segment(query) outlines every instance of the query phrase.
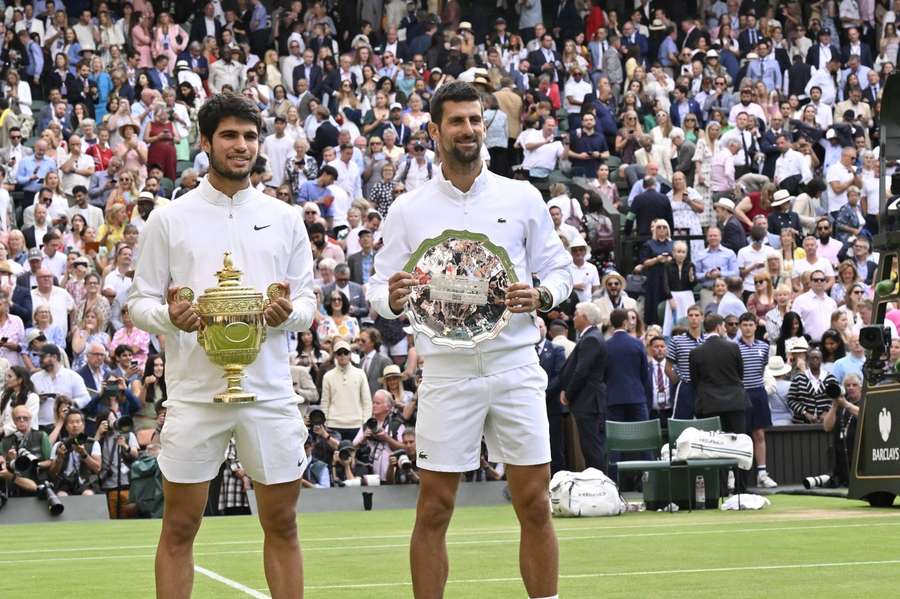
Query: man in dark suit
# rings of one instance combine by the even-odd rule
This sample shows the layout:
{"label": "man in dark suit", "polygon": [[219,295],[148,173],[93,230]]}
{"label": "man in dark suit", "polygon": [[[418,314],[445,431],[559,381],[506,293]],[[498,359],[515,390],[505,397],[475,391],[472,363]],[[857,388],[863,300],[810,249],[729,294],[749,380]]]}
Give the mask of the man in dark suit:
{"label": "man in dark suit", "polygon": [[548,381],[545,399],[549,424],[551,455],[551,474],[566,468],[565,441],[562,420],[564,408],[560,402],[560,392],[562,388],[561,376],[566,360],[564,348],[553,343],[547,339],[547,330],[543,319],[538,318],[537,323],[540,334],[540,340],[536,346],[540,365],[546,373]]}
{"label": "man in dark suit", "polygon": [[412,56],[409,50],[407,43],[398,39],[398,34],[397,27],[392,26],[387,29],[385,42],[378,45],[373,52],[377,55],[382,55],[387,51],[392,51],[395,57],[400,61],[407,62]]}
{"label": "man in dark suit", "polygon": [[307,80],[307,88],[313,95],[321,98],[321,88],[323,80],[322,68],[314,63],[314,55],[311,49],[306,49],[303,54],[303,63],[294,68],[292,76],[292,89],[297,91],[297,81],[302,78]]}
{"label": "man in dark suit", "polygon": [[315,116],[319,124],[316,130],[314,138],[310,146],[310,154],[315,157],[317,161],[321,161],[323,151],[328,147],[333,147],[338,145],[339,132],[336,126],[331,123],[329,111],[327,107],[321,105],[316,108]]}
{"label": "man in dark suit", "polygon": [[[177,62],[185,61],[190,70],[198,75],[201,80],[206,80],[209,75],[209,66],[208,59],[202,55],[202,45],[198,42],[191,42],[187,50],[178,55]],[[178,65],[176,62],[176,72]]]}
{"label": "man in dark suit", "polygon": [[806,64],[818,69],[826,69],[830,58],[841,57],[840,50],[835,46],[831,44],[831,34],[829,29],[821,29],[817,35],[818,43],[811,46],[808,51],[806,57]]}
{"label": "man in dark suit", "polygon": [[644,191],[636,196],[631,205],[625,228],[625,234],[629,236],[636,224],[637,234],[646,236],[651,234],[651,224],[658,219],[663,219],[668,222],[670,230],[674,230],[673,211],[668,197],[657,191],[657,182],[655,176],[646,176],[644,180]]}
{"label": "man in dark suit", "polygon": [[380,332],[373,327],[361,330],[359,338],[359,344],[362,355],[362,360],[360,365],[368,380],[370,393],[374,395],[376,391],[383,388],[383,384],[378,379],[382,379],[385,368],[393,363],[390,359],[381,353],[382,337]]}
{"label": "man in dark suit", "polygon": [[[738,345],[727,340],[724,320],[719,314],[709,314],[704,320],[704,329],[707,338],[706,342],[691,351],[689,357],[690,373],[696,396],[695,410],[698,418],[719,417],[723,431],[740,434],[747,434],[746,411],[750,406],[743,384],[743,360]],[[743,489],[742,477],[738,476],[738,490]]]}
{"label": "man in dark suit", "polygon": [[846,30],[848,41],[842,48],[842,63],[846,66],[850,56],[855,55],[859,56],[859,63],[869,68],[873,68],[873,54],[870,46],[865,42],[860,40],[860,30],[856,27],[851,27]]}
{"label": "man in dark suit", "polygon": [[554,50],[554,37],[546,32],[541,39],[541,48],[527,54],[531,73],[537,76],[547,74],[551,79],[551,81],[560,81],[559,75],[563,67],[559,53]]}
{"label": "man in dark suit", "polygon": [[746,20],[746,28],[740,32],[738,38],[739,50],[743,56],[756,48],[758,44],[764,37],[757,27],[756,17],[753,15],[747,15]]}
{"label": "man in dark suit", "polygon": [[191,27],[189,38],[190,42],[196,42],[203,43],[207,36],[214,36],[217,42],[221,43],[222,26],[215,17],[215,8],[212,2],[207,2],[203,7],[203,13],[196,16]]}
{"label": "man in dark suit", "polygon": [[350,305],[349,315],[361,320],[368,317],[369,313],[369,306],[362,286],[354,282],[350,281],[350,270],[347,264],[342,263],[334,267],[335,282],[325,286],[323,289],[323,297],[330,297],[332,291],[336,289],[344,294],[349,299]]}
{"label": "man in dark suit", "polygon": [[680,84],[675,87],[673,93],[674,99],[670,106],[670,119],[674,127],[682,127],[682,118],[690,112],[695,115],[700,126],[704,124],[704,118],[702,109],[697,101],[689,97],[689,89],[685,86]]}
{"label": "man in dark suit", "polygon": [[86,348],[86,364],[80,369],[76,371],[82,378],[89,393],[92,397],[96,397],[102,392],[104,381],[108,378],[110,370],[105,361],[107,356],[107,352],[103,345],[98,343],[89,343]]}
{"label": "man in dark suit", "polygon": [[642,63],[646,60],[649,50],[649,40],[636,30],[635,24],[630,21],[625,21],[622,26],[622,34],[620,38],[621,46],[626,50],[632,46],[638,46],[640,54],[640,62]]}
{"label": "man in dark suit", "polygon": [[374,260],[373,237],[372,232],[367,229],[359,229],[358,236],[361,251],[348,256],[347,261],[350,271],[350,280],[355,283],[362,285],[366,284],[369,278],[374,272]]}
{"label": "man in dark suit", "polygon": [[562,376],[563,391],[561,397],[562,404],[568,406],[575,419],[579,435],[580,445],[586,467],[593,467],[602,470],[606,470],[605,447],[605,429],[607,397],[605,379],[607,352],[602,334],[598,326],[603,318],[599,308],[594,303],[583,303],[576,306],[573,322],[579,334],[579,340],[564,366]]}
{"label": "man in dark suit", "polygon": [[169,60],[168,56],[164,54],[159,54],[154,61],[154,69],[147,69],[147,74],[153,89],[161,92],[165,89],[173,87],[175,82],[173,78],[167,74],[166,70]]}

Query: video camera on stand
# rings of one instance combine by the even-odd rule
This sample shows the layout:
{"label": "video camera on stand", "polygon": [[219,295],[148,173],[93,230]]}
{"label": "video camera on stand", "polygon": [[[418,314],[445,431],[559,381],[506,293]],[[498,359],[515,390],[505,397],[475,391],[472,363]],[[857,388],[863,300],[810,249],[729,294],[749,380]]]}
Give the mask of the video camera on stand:
{"label": "video camera on stand", "polygon": [[892,368],[888,367],[888,362],[890,354],[891,336],[890,330],[880,325],[869,325],[861,328],[859,335],[859,342],[866,351],[866,360],[863,369],[866,380],[870,385],[876,385],[886,380],[900,383],[900,362],[894,364]]}

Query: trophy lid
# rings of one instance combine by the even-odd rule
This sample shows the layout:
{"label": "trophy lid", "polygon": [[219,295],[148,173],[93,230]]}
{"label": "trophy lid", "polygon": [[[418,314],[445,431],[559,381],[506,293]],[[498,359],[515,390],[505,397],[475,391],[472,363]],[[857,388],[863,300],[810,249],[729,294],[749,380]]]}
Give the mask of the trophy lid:
{"label": "trophy lid", "polygon": [[241,296],[245,297],[249,296],[262,298],[262,293],[251,287],[241,285],[241,281],[242,272],[234,267],[231,251],[225,251],[223,261],[223,268],[215,274],[219,285],[206,289],[203,295],[209,297],[237,297]]}

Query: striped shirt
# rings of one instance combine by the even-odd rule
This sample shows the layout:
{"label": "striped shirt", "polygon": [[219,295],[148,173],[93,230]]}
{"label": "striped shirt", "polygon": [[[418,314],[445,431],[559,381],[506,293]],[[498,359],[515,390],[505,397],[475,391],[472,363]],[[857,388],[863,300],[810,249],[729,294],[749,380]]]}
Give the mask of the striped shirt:
{"label": "striped shirt", "polygon": [[667,360],[673,363],[673,367],[679,378],[682,382],[691,383],[689,360],[690,351],[702,344],[706,340],[706,336],[701,334],[699,338],[692,337],[688,331],[669,340],[666,355]]}
{"label": "striped shirt", "polygon": [[788,394],[787,403],[794,415],[794,423],[808,423],[802,415],[804,411],[810,411],[816,416],[820,416],[829,410],[833,400],[825,394],[825,387],[829,380],[838,383],[834,376],[822,370],[819,375],[824,374],[817,381],[810,376],[807,371],[797,373],[792,380]]}
{"label": "striped shirt", "polygon": [[763,376],[765,368],[768,362],[769,346],[766,342],[756,339],[749,345],[740,337],[737,342],[740,349],[743,363],[743,383],[745,389],[749,389],[760,388],[764,386]]}

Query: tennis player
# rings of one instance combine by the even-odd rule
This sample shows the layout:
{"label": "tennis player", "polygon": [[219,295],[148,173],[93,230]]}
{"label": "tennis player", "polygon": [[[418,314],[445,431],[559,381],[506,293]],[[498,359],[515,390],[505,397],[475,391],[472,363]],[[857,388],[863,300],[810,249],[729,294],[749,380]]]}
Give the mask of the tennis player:
{"label": "tennis player", "polygon": [[450,228],[484,234],[508,253],[519,281],[531,281],[534,272],[540,280],[539,288],[523,282],[508,286],[505,302],[513,317],[497,337],[468,350],[438,346],[423,335],[416,335],[416,348],[425,358],[423,380],[419,390],[416,445],[421,486],[410,550],[413,590],[418,599],[442,598],[448,575],[446,531],[452,516],[460,473],[480,468],[481,442],[485,437],[490,461],[505,463],[511,497],[520,525],[520,569],[529,598],[557,597],[558,549],[549,506],[550,455],[549,430],[545,401],[546,378],[535,349],[539,335],[534,322],[536,309],[548,310],[569,296],[572,288],[571,258],[562,246],[539,192],[529,184],[492,174],[479,157],[485,133],[482,104],[475,88],[461,81],[442,86],[432,99],[429,132],[436,143],[441,162],[432,179],[415,190],[398,198],[392,205],[383,226],[383,248],[375,257],[375,275],[370,279],[368,297],[379,314],[392,320],[402,314],[415,279],[402,268],[422,242]]}
{"label": "tennis player", "polygon": [[[265,573],[273,598],[302,598],[302,563],[296,527],[296,506],[306,461],[304,443],[307,433],[293,393],[285,332],[307,330],[313,320],[315,304],[312,282],[312,254],[301,214],[293,208],[252,188],[249,173],[257,158],[262,120],[256,105],[235,93],[213,95],[200,109],[198,117],[202,149],[209,155],[210,171],[197,187],[166,207],[152,212],[141,236],[141,251],[128,301],[131,316],[140,328],[164,336],[167,358],[168,413],[161,434],[162,450],[158,460],[164,478],[165,510],[156,559],[156,585],[158,598],[177,599],[190,597],[194,570],[192,547],[207,500],[208,482],[216,476],[232,434],[236,439],[240,460],[254,483],[260,521],[265,532],[264,551]],[[173,300],[179,287],[188,286],[198,294],[218,283],[214,273],[222,269],[224,252],[231,251],[235,268],[243,271],[242,284],[263,291],[274,281],[288,286],[289,296],[274,300],[264,312],[268,333],[256,360],[246,368],[243,389],[257,396],[255,403],[213,404],[213,396],[225,390],[222,368],[212,363],[196,339],[201,320],[191,303]]]}

